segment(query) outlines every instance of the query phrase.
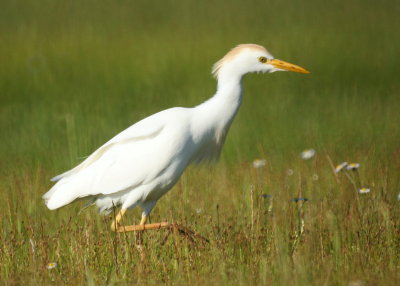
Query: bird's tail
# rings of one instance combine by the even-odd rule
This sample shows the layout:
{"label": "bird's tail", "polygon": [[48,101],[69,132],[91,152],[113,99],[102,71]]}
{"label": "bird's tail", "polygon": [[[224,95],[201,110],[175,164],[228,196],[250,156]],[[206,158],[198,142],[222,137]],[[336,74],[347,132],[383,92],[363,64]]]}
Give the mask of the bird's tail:
{"label": "bird's tail", "polygon": [[50,210],[54,210],[60,208],[73,202],[77,198],[74,192],[71,192],[71,186],[66,182],[63,181],[65,180],[60,180],[46,193],[41,197],[44,199],[46,205]]}

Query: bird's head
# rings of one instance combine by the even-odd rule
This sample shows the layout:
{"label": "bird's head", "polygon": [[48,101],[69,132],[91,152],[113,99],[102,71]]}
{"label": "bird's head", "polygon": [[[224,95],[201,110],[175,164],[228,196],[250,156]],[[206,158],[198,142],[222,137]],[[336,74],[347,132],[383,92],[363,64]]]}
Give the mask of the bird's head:
{"label": "bird's head", "polygon": [[276,59],[263,47],[255,44],[241,44],[231,50],[219,61],[213,66],[212,74],[219,80],[221,76],[228,77],[240,77],[248,73],[256,72],[271,73],[277,71],[290,71],[302,73],[310,73],[309,71],[299,66]]}

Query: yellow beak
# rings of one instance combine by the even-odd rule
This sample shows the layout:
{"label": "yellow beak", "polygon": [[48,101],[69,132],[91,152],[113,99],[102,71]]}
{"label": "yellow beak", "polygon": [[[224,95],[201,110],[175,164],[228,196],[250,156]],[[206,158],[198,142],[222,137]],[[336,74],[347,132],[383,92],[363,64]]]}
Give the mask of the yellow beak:
{"label": "yellow beak", "polygon": [[307,70],[301,67],[284,61],[276,59],[271,59],[273,60],[269,60],[267,63],[272,65],[277,68],[284,70],[296,72],[301,73],[307,74],[311,73]]}

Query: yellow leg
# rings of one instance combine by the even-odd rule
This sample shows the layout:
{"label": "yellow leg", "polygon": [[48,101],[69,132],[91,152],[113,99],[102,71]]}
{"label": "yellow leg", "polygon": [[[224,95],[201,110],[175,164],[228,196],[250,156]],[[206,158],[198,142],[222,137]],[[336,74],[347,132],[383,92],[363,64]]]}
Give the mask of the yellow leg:
{"label": "yellow leg", "polygon": [[[118,232],[122,232],[141,231],[154,229],[167,228],[171,231],[178,231],[178,233],[185,236],[192,242],[194,242],[194,238],[199,238],[203,241],[209,243],[208,239],[207,239],[196,233],[186,228],[175,223],[161,222],[162,223],[145,224],[149,216],[142,215],[141,221],[139,225],[132,225],[128,226],[120,225],[120,222],[125,213],[126,213],[127,209],[121,209],[118,213],[111,225],[112,231]],[[136,236],[137,242],[137,247],[141,254],[141,255],[143,261],[144,257],[142,235],[141,233],[136,233],[137,237]],[[167,235],[163,243],[168,236]]]}
{"label": "yellow leg", "polygon": [[121,226],[120,222],[125,213],[126,213],[127,209],[121,209],[118,213],[111,225],[111,230],[117,232],[121,232],[140,231],[152,229],[158,229],[170,226],[168,222],[164,222],[151,224],[146,224],[146,223],[148,216],[143,215],[141,221],[139,225]]}
{"label": "yellow leg", "polygon": [[121,209],[118,213],[111,225],[111,230],[114,231],[118,231],[119,227],[119,223],[121,220],[123,216],[127,210],[128,209]]}
{"label": "yellow leg", "polygon": [[142,215],[142,219],[141,220],[140,225],[143,225],[143,227],[146,223],[148,217],[144,215]]}

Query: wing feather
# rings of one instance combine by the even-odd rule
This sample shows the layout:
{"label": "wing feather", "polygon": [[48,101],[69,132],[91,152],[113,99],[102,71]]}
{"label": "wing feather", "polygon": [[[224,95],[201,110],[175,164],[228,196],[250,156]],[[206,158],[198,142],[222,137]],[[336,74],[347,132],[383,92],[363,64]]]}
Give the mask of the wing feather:
{"label": "wing feather", "polygon": [[154,148],[162,146],[157,139],[161,134],[166,124],[166,116],[162,116],[170,109],[153,115],[140,121],[117,135],[102,146],[76,167],[68,171],[53,178],[57,183],[46,193],[42,196],[50,210],[61,207],[70,203],[76,199],[88,196],[95,196],[101,194],[110,194],[132,188],[146,181],[150,170],[157,172],[156,156],[152,156],[151,152]]}

